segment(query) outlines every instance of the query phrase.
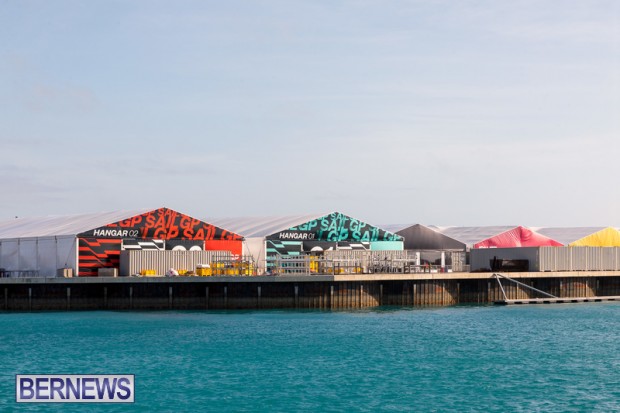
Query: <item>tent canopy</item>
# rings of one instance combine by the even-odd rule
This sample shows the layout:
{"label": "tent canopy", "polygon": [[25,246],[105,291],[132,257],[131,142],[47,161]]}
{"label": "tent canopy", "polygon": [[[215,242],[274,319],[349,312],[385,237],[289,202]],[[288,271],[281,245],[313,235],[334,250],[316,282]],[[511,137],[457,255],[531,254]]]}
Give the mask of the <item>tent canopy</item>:
{"label": "tent canopy", "polygon": [[466,249],[466,244],[423,225],[419,224],[415,224],[396,231],[395,233],[404,237],[404,248],[408,250],[457,250],[462,251]]}
{"label": "tent canopy", "polygon": [[128,238],[149,238],[170,240],[171,239],[200,240],[208,241],[217,240],[242,241],[242,237],[235,233],[223,229],[219,227],[168,208],[160,208],[114,222],[79,233],[79,237],[91,237],[116,238],[121,237]]}
{"label": "tent canopy", "polygon": [[314,214],[287,216],[246,217],[210,218],[206,219],[215,225],[241,235],[247,238],[261,238],[286,229],[292,227],[318,219],[328,213],[318,213]]}
{"label": "tent canopy", "polygon": [[580,239],[604,229],[606,227],[545,227],[539,228],[529,227],[533,230],[540,234],[553,239],[565,245],[569,245],[570,243]]}
{"label": "tent canopy", "polygon": [[608,227],[603,229],[577,240],[573,242],[569,243],[569,246],[582,246],[605,247],[620,247],[620,231],[612,227]]}
{"label": "tent canopy", "polygon": [[343,241],[403,241],[402,237],[384,229],[366,223],[339,212],[305,215],[273,217],[251,217],[239,218],[209,219],[209,221],[221,227],[242,235],[245,239],[259,237],[273,240],[308,241],[328,241],[332,242]]}
{"label": "tent canopy", "polygon": [[149,211],[148,209],[142,209],[140,210],[130,210],[94,213],[63,216],[50,216],[19,218],[0,222],[0,239],[6,239],[53,236],[76,235],[81,232],[133,217]]}
{"label": "tent canopy", "polygon": [[465,227],[445,227],[429,226],[429,228],[434,229],[447,236],[466,244],[467,246],[471,246],[481,241],[494,236],[498,234],[515,228],[515,224],[511,226],[481,226],[475,227],[471,226]]}
{"label": "tent canopy", "polygon": [[[208,240],[212,239],[241,240],[241,236],[222,229],[213,225],[167,208],[104,212],[63,216],[50,216],[23,218],[18,218],[0,222],[0,239],[35,238],[61,236],[89,236],[116,237],[120,230],[125,231],[133,238],[149,238],[168,239],[172,238],[199,239]],[[98,234],[110,234],[108,236]]]}
{"label": "tent canopy", "polygon": [[508,231],[503,232],[480,242],[474,244],[474,248],[500,248],[523,247],[552,246],[560,246],[564,245],[557,241],[542,235],[522,226],[518,226]]}

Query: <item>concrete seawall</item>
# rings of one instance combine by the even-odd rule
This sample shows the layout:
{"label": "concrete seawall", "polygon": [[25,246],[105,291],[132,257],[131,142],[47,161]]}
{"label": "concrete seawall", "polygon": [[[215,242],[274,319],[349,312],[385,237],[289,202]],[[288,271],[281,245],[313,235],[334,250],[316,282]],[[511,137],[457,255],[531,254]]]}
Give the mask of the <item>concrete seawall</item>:
{"label": "concrete seawall", "polygon": [[[0,279],[0,311],[135,310],[148,310],[273,309],[277,308],[306,309],[348,309],[381,306],[410,306],[414,307],[443,306],[472,303],[485,304],[504,299],[502,289],[490,273],[427,273],[423,274],[384,274],[236,277],[130,277],[108,278],[104,277],[84,278],[20,278]],[[587,297],[620,295],[620,272],[547,272],[543,273],[508,273],[509,276],[527,285],[560,297]],[[527,288],[502,280],[502,286],[508,299],[535,298],[535,294]]]}

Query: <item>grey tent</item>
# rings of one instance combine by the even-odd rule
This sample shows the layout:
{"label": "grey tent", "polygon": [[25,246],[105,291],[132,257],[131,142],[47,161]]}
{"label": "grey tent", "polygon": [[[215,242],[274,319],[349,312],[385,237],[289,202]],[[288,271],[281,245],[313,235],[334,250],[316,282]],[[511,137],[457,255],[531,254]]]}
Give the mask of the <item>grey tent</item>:
{"label": "grey tent", "polygon": [[404,237],[404,248],[407,250],[433,250],[456,251],[464,251],[466,248],[466,244],[425,226],[420,224],[415,224],[399,230],[395,233]]}

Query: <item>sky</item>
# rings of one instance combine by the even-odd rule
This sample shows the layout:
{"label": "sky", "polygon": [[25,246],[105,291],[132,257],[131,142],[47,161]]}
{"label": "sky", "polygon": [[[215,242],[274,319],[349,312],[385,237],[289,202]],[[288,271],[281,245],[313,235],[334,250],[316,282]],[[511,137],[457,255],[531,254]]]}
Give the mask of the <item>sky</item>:
{"label": "sky", "polygon": [[620,4],[617,0],[307,1],[286,0],[226,1],[136,1],[0,0],[0,221],[20,217],[168,207],[197,217],[296,215],[338,211],[372,223],[417,223],[439,225],[620,226]]}

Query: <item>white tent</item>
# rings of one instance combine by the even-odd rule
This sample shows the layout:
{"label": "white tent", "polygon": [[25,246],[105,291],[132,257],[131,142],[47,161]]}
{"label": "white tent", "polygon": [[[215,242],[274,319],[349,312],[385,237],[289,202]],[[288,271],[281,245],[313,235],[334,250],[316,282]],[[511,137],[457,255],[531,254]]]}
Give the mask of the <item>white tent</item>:
{"label": "white tent", "polygon": [[291,216],[217,219],[209,218],[209,222],[243,236],[245,240],[243,254],[252,256],[262,269],[265,260],[279,255],[286,256],[293,256],[332,249],[403,250],[403,238],[400,236],[347,215],[335,211],[330,213]]}
{"label": "white tent", "polygon": [[517,225],[511,226],[495,226],[463,227],[448,227],[428,226],[449,237],[459,241],[467,245],[467,247],[471,247],[478,242],[496,235],[510,230],[516,227]]}
{"label": "white tent", "polygon": [[63,268],[70,268],[77,274],[78,258],[77,234],[95,228],[150,211],[145,209],[143,210],[106,212],[66,216],[49,216],[22,218],[0,221],[0,267],[7,271],[31,271],[42,277],[56,277],[57,270]]}
{"label": "white tent", "polygon": [[207,218],[206,220],[219,227],[243,236],[244,237],[243,248],[243,255],[252,256],[255,262],[259,264],[259,268],[264,268],[263,264],[266,256],[266,237],[272,234],[319,218],[326,215],[326,213],[321,213],[317,214],[305,215],[283,216],[249,217],[221,218]]}
{"label": "white tent", "polygon": [[542,228],[531,228],[540,234],[556,240],[565,245],[595,233],[606,228],[604,227],[554,227],[546,227]]}

